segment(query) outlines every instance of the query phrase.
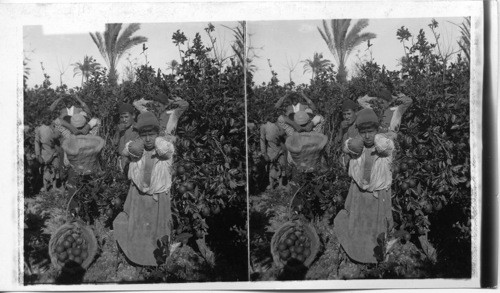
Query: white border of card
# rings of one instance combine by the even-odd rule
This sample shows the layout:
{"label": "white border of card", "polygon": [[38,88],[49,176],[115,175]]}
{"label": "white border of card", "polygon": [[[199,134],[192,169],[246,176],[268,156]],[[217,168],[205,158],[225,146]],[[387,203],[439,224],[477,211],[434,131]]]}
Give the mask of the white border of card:
{"label": "white border of card", "polygon": [[[378,1],[364,2],[360,1],[342,2],[338,1],[252,2],[248,1],[232,2],[188,2],[166,3],[154,2],[143,4],[126,1],[130,3],[104,3],[92,2],[76,4],[32,4],[25,3],[0,4],[0,19],[2,31],[1,54],[4,63],[0,85],[2,90],[0,124],[2,128],[4,143],[1,148],[0,159],[2,166],[0,185],[5,190],[0,207],[0,244],[0,256],[2,271],[0,275],[0,290],[31,291],[61,291],[76,290],[80,291],[139,290],[257,290],[282,289],[287,290],[378,288],[474,288],[479,287],[479,272],[480,264],[479,253],[480,241],[479,234],[480,222],[482,139],[481,134],[483,55],[483,1]],[[22,104],[22,37],[24,25],[78,24],[91,26],[112,22],[178,22],[244,20],[251,21],[350,18],[412,18],[453,17],[471,16],[472,21],[471,76],[471,117],[472,207],[473,228],[472,233],[472,279],[381,280],[263,282],[202,283],[131,285],[79,285],[75,286],[49,285],[23,286],[22,281],[22,245],[23,199],[20,193],[22,178],[17,171],[22,165],[22,145],[17,143],[23,138],[21,129],[23,113]]]}

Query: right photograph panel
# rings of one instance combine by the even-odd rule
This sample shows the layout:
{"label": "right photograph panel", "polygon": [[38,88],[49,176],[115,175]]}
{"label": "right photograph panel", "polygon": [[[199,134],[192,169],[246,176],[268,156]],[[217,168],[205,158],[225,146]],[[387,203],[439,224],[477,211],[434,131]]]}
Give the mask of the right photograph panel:
{"label": "right photograph panel", "polygon": [[470,71],[470,17],[450,18],[356,19],[328,19],[285,21],[256,21],[247,23],[247,51],[248,73],[247,100],[250,242],[250,276],[252,281],[361,279],[471,278]]}

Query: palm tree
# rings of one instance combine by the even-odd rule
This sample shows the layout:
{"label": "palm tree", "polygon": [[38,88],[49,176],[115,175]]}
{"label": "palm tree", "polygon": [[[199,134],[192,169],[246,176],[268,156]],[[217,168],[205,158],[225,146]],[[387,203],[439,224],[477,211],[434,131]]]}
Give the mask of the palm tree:
{"label": "palm tree", "polygon": [[178,70],[177,69],[179,65],[178,61],[177,61],[174,59],[169,62],[167,62],[167,69],[169,69],[173,72],[171,73],[174,74],[174,70]]}
{"label": "palm tree", "polygon": [[84,58],[83,62],[77,62],[71,65],[74,67],[74,76],[81,75],[83,80],[81,82],[82,86],[85,78],[85,82],[87,82],[90,76],[94,73],[100,68],[100,64],[96,62],[96,60],[91,56],[89,56],[85,55]]}
{"label": "palm tree", "polygon": [[460,27],[461,36],[458,42],[460,49],[464,52],[467,62],[470,62],[470,32],[471,22],[470,17],[465,17],[463,22],[461,26]]}
{"label": "palm tree", "polygon": [[111,84],[116,84],[118,76],[116,69],[117,64],[122,56],[130,49],[135,46],[142,43],[147,42],[147,38],[143,36],[136,36],[132,37],[133,34],[140,29],[140,24],[136,23],[129,24],[120,34],[122,27],[122,23],[117,23],[115,24],[106,24],[104,35],[98,32],[90,34],[94,42],[98,48],[106,63],[109,67],[109,73],[108,78]]}
{"label": "palm tree", "polygon": [[323,32],[318,26],[318,30],[336,60],[339,69],[338,72],[337,79],[342,83],[346,81],[347,73],[345,66],[351,52],[359,45],[363,42],[377,37],[374,33],[361,33],[362,30],[368,26],[369,22],[367,19],[361,19],[356,22],[348,32],[351,23],[351,19],[335,19],[330,21],[331,33],[326,20],[323,20]]}
{"label": "palm tree", "polygon": [[28,65],[29,61],[31,61],[30,59],[25,56],[24,55],[23,64],[23,86],[26,87],[27,85],[27,81],[28,81],[31,69]]}
{"label": "palm tree", "polygon": [[324,71],[330,64],[331,66],[331,61],[327,59],[323,59],[323,55],[324,54],[315,52],[312,61],[311,59],[307,59],[302,61],[304,64],[304,73],[310,71],[312,72],[312,79],[320,72]]}

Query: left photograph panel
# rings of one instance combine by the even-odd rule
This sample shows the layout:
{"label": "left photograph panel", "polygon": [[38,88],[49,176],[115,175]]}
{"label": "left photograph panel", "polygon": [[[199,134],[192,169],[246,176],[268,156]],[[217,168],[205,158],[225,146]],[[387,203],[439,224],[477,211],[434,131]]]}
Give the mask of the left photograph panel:
{"label": "left photograph panel", "polygon": [[43,26],[23,26],[24,79],[22,100],[24,132],[24,168],[19,171],[25,182],[19,186],[24,200],[23,258],[23,279],[25,285],[48,284],[164,283],[248,281],[247,210],[245,133],[244,22],[210,23],[127,23],[103,24],[99,31],[71,33],[56,33]]}

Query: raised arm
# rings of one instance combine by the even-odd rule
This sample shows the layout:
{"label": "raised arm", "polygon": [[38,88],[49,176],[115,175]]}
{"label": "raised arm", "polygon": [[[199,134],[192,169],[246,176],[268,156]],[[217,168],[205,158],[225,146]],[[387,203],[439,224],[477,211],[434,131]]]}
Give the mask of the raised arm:
{"label": "raised arm", "polygon": [[370,103],[369,102],[374,99],[376,99],[376,97],[371,97],[367,95],[358,98],[357,101],[360,106],[365,109],[371,109],[372,107]]}
{"label": "raised arm", "polygon": [[76,95],[75,94],[75,99],[79,102],[83,109],[87,114],[87,115],[92,116],[90,109],[87,104]]}
{"label": "raised arm", "polygon": [[289,95],[288,93],[286,94],[279,99],[276,103],[274,107],[277,109],[281,107],[284,101],[288,96]]}
{"label": "raised arm", "polygon": [[411,105],[412,105],[413,101],[411,98],[403,94],[399,94],[397,97],[398,102],[399,101],[402,101],[402,104],[398,106],[399,110],[402,116]]}
{"label": "raised arm", "polygon": [[133,106],[141,113],[148,112],[148,110],[146,106],[144,105],[152,101],[146,100],[144,100],[146,99],[142,98],[139,100],[137,100],[133,102]]}
{"label": "raised arm", "polygon": [[303,91],[301,91],[301,94],[302,96],[306,101],[308,105],[311,109],[311,110],[316,111],[316,107],[312,100],[307,97]]}
{"label": "raised arm", "polygon": [[160,121],[160,128],[161,132],[165,131],[165,134],[174,134],[177,127],[178,122],[180,118],[185,112],[189,107],[189,103],[179,97],[174,100],[168,101],[177,107],[171,110],[164,111],[160,116],[159,123]]}
{"label": "raised arm", "polygon": [[63,98],[63,96],[61,96],[55,100],[49,107],[49,109],[52,113],[54,111],[58,104]]}

